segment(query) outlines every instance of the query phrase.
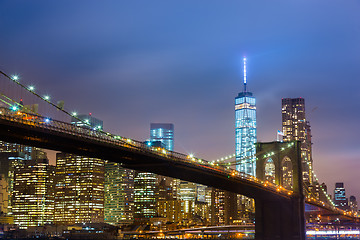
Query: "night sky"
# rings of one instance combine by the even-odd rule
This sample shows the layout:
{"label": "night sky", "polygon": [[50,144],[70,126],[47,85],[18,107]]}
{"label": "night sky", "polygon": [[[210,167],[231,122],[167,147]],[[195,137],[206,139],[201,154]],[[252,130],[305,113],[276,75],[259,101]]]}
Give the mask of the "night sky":
{"label": "night sky", "polygon": [[312,126],[314,167],[320,181],[326,181],[331,192],[336,181],[344,181],[348,198],[351,194],[360,198],[359,174],[360,164],[360,100],[360,4],[359,0],[335,1],[182,1],[0,1],[0,70],[10,74],[19,72],[22,82],[35,84],[38,92],[49,93],[54,101],[65,100],[65,108],[83,113],[90,113],[104,121],[105,130],[139,140],[148,139],[150,122],[169,122],[175,125],[175,151],[192,154],[210,161],[235,152],[234,99],[242,89],[242,73],[241,60],[244,55],[248,57],[248,89],[257,97],[258,141],[275,141],[276,131],[281,128],[281,98],[305,97],[307,118]]}

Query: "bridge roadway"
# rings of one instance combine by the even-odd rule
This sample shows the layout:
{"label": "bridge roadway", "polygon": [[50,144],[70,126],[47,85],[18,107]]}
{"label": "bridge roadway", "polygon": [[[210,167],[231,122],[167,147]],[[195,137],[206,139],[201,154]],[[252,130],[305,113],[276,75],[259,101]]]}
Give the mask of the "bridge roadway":
{"label": "bridge roadway", "polygon": [[[124,167],[137,170],[152,172],[159,174],[202,184],[229,191],[238,191],[237,193],[254,197],[290,198],[292,193],[273,184],[261,181],[252,176],[222,167],[206,161],[202,159],[195,158],[179,153],[165,150],[148,146],[144,143],[103,132],[98,130],[94,130],[59,121],[48,119],[44,117],[27,113],[15,112],[5,108],[0,108],[0,139],[9,142],[13,142],[71,153],[92,157],[100,158],[122,163]],[[309,198],[305,200],[307,204],[330,212],[335,210],[329,205]],[[241,187],[236,188],[234,183],[241,184]],[[339,215],[345,212],[338,211]],[[247,191],[251,187],[253,191]],[[226,181],[226,185],[221,183]]]}
{"label": "bridge roadway", "polygon": [[[18,111],[14,112],[6,108],[0,108],[0,140],[49,149],[90,157],[103,159],[121,163],[123,167],[136,170],[150,172],[201,184],[247,196],[255,199],[256,215],[256,240],[275,239],[286,240],[290,239],[305,240],[304,200],[302,191],[298,192],[289,191],[281,187],[242,173],[210,163],[202,159],[197,158],[159,148],[150,147],[141,142],[97,130],[81,127],[35,115]],[[289,147],[283,151],[295,151],[300,155],[298,143],[289,143]],[[303,189],[300,185],[296,189]]]}
{"label": "bridge roadway", "polygon": [[236,171],[212,164],[204,160],[160,148],[150,147],[143,143],[104,132],[83,127],[79,127],[72,124],[54,120],[31,114],[19,112],[15,112],[5,108],[0,108],[0,140],[49,149],[90,157],[98,158],[121,163],[123,167],[131,169],[149,172],[180,179],[213,187],[237,193],[256,199],[272,199],[276,200],[287,199],[291,199],[293,192],[267,182],[263,182],[251,176]]}

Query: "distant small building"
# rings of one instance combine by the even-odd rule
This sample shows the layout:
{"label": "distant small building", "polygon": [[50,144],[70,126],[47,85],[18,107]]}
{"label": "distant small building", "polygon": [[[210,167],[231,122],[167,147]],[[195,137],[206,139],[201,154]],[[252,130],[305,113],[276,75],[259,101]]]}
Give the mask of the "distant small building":
{"label": "distant small building", "polygon": [[166,145],[161,141],[145,141],[144,143],[149,147],[155,147],[166,148]]}
{"label": "distant small building", "polygon": [[348,199],[346,198],[344,184],[343,182],[339,182],[335,184],[334,195],[334,200],[335,206],[341,209],[346,210],[348,209]]}
{"label": "distant small building", "polygon": [[84,114],[72,117],[71,122],[74,125],[83,127],[92,128],[98,130],[102,130],[103,128],[103,121],[92,116],[91,112],[89,115]]}

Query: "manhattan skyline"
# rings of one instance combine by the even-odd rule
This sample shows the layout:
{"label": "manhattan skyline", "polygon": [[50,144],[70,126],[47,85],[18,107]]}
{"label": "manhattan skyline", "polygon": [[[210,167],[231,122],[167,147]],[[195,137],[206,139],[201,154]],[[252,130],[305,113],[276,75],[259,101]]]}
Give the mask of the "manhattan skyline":
{"label": "manhattan skyline", "polygon": [[314,167],[319,179],[327,183],[331,195],[335,182],[344,182],[348,193],[360,197],[360,191],[357,185],[360,151],[358,146],[359,122],[360,71],[357,65],[360,59],[359,3],[355,1],[342,2],[339,6],[337,1],[321,1],[314,3],[292,3],[282,2],[281,6],[265,2],[261,4],[231,2],[222,5],[212,1],[178,4],[159,1],[159,5],[144,2],[140,5],[126,2],[108,4],[100,4],[95,2],[63,3],[40,2],[33,4],[23,1],[1,2],[0,28],[6,33],[1,38],[2,60],[0,66],[2,71],[19,74],[22,82],[35,85],[38,92],[49,94],[55,101],[64,100],[66,108],[81,113],[92,112],[94,117],[104,120],[105,130],[139,140],[147,140],[149,133],[148,127],[150,122],[172,122],[176,129],[175,150],[210,160],[235,153],[235,135],[233,99],[242,88],[241,58],[246,54],[248,61],[248,89],[257,97],[258,141],[276,141],[276,131],[281,129],[281,98],[293,98],[302,97],[306,99],[306,117],[310,122],[312,130]]}

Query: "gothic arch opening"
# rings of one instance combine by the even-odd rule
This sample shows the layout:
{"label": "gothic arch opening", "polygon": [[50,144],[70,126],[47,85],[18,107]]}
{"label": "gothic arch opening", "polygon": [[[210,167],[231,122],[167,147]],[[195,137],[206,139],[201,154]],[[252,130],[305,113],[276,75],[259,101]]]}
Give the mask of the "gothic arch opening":
{"label": "gothic arch opening", "polygon": [[293,165],[290,158],[288,157],[284,157],[284,160],[283,158],[281,166],[282,174],[282,186],[285,188],[290,190],[293,189]]}
{"label": "gothic arch opening", "polygon": [[275,166],[274,161],[270,158],[268,158],[265,162],[265,172],[264,170],[265,176],[265,180],[275,184]]}

